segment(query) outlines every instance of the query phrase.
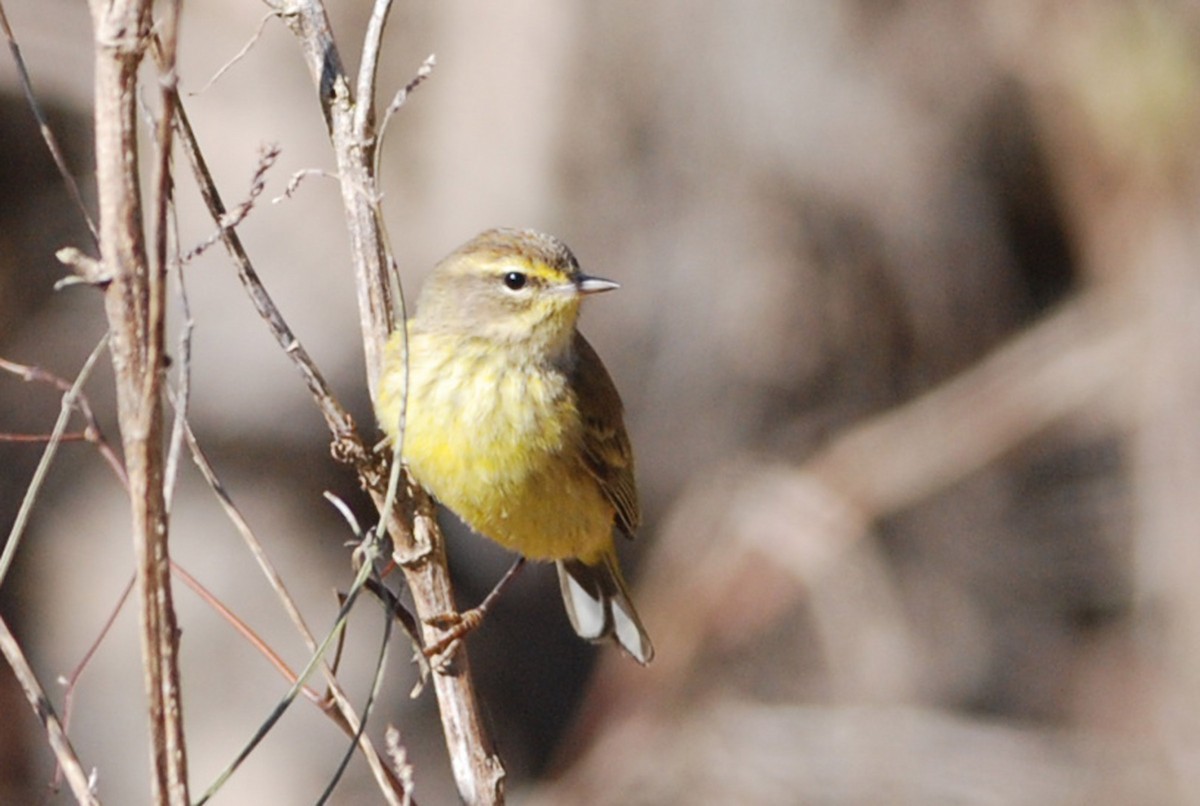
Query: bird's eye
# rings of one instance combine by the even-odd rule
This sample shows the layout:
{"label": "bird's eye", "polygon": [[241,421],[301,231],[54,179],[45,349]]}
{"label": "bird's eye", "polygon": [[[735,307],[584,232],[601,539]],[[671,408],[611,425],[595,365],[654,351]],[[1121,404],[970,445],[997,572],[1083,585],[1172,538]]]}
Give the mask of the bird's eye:
{"label": "bird's eye", "polygon": [[503,278],[503,282],[508,289],[515,291],[522,289],[527,284],[528,278],[526,274],[521,272],[512,271],[505,274]]}

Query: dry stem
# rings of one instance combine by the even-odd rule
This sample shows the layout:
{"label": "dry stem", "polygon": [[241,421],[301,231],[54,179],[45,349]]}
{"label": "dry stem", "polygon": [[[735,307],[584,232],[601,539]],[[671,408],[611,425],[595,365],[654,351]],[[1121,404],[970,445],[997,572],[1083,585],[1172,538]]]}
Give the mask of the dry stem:
{"label": "dry stem", "polygon": [[[104,292],[117,390],[118,414],[130,486],[145,681],[149,707],[154,803],[189,804],[178,663],[178,632],[171,593],[167,517],[163,486],[163,424],[162,385],[165,368],[164,335],[165,301],[165,216],[171,104],[164,105],[155,217],[159,227],[155,265],[150,265],[145,242],[137,155],[137,74],[149,39],[151,4],[148,0],[91,0],[96,52],[95,79],[95,126],[101,260],[112,279]],[[169,3],[163,36],[174,42],[175,5]]]}

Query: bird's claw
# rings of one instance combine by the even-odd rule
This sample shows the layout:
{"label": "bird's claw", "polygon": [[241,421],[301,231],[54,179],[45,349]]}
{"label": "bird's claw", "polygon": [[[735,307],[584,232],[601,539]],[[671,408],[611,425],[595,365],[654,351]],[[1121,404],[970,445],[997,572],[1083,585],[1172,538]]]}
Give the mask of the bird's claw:
{"label": "bird's claw", "polygon": [[423,649],[423,654],[440,670],[444,670],[454,649],[460,641],[482,624],[485,608],[477,607],[463,612],[449,612],[435,615],[425,619],[425,623],[445,632],[439,640]]}

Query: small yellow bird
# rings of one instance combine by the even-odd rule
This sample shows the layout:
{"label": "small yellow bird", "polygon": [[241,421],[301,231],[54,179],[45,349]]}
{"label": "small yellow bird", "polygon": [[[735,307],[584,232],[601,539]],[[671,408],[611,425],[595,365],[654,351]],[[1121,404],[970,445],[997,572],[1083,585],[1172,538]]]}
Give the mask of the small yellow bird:
{"label": "small yellow bird", "polygon": [[[440,262],[426,282],[408,326],[407,407],[401,455],[414,478],[475,531],[530,559],[556,562],[566,612],[577,634],[592,641],[610,637],[642,665],[651,661],[655,650],[631,602],[619,567],[613,537],[614,526],[632,538],[640,522],[631,445],[625,430],[621,399],[599,356],[576,328],[582,297],[616,288],[615,282],[582,274],[573,253],[557,238],[529,230],[494,229],[477,236]],[[391,441],[397,439],[406,386],[402,333],[396,332],[387,344],[376,403],[378,420]]]}

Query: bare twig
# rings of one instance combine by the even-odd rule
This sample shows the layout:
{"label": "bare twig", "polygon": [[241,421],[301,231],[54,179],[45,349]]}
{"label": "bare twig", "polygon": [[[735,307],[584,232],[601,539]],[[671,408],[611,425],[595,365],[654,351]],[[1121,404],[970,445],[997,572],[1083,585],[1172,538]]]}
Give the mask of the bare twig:
{"label": "bare twig", "polygon": [[391,0],[384,0],[373,3],[372,11],[364,36],[362,55],[356,87],[353,97],[359,99],[360,103],[354,105],[353,130],[360,132],[373,132],[375,128],[375,110],[376,82],[383,35],[392,6]]}
{"label": "bare twig", "polygon": [[180,263],[188,263],[200,255],[214,244],[226,238],[228,231],[238,226],[248,215],[253,208],[255,202],[265,188],[265,175],[280,155],[280,148],[276,145],[271,145],[262,151],[251,181],[251,187],[246,199],[233,209],[219,216],[218,230],[186,253]]}
{"label": "bare twig", "polygon": [[92,789],[90,782],[49,700],[24,656],[17,641],[2,618],[0,618],[0,651],[5,657],[22,687],[32,708],[46,729],[50,745],[76,799],[81,804],[100,804]]}
{"label": "bare twig", "polygon": [[189,97],[201,95],[220,79],[225,73],[246,56],[263,35],[267,22],[278,15],[276,11],[270,11],[263,16],[258,27],[253,35],[241,49],[229,60],[219,68],[199,90],[188,93]]}
{"label": "bare twig", "polygon": [[[376,0],[357,85],[364,94],[355,98],[320,0],[295,0],[275,6],[300,42],[332,140],[352,252],[362,329],[369,391],[374,397],[386,338],[397,325],[398,301],[392,290],[389,260],[379,207],[379,195],[373,168],[378,141],[374,129],[374,80],[379,40],[391,0]],[[426,619],[455,609],[443,545],[427,498],[418,490],[401,498],[396,507],[384,507],[386,493],[359,472],[386,521],[386,531],[392,535],[428,644],[436,643],[444,634]],[[433,675],[445,736],[460,796],[469,804],[502,803],[504,770],[481,718],[465,651],[459,650],[452,672]]]}
{"label": "bare twig", "polygon": [[[235,629],[249,644],[262,654],[289,684],[295,684],[299,677],[275,651],[247,624],[227,607],[213,594],[179,565],[173,562],[172,571],[179,579]],[[303,686],[302,692],[312,703],[321,704],[322,696],[311,687]]]}
{"label": "bare twig", "polygon": [[189,804],[178,660],[178,631],[171,592],[167,515],[163,492],[163,411],[161,394],[166,357],[164,344],[167,200],[169,195],[170,132],[173,126],[174,52],[178,3],[166,3],[161,35],[168,44],[154,201],[155,234],[154,263],[147,259],[137,155],[137,76],[149,39],[152,3],[146,0],[91,0],[96,52],[95,71],[95,130],[101,261],[112,278],[105,290],[120,424],[129,479],[138,584],[144,673],[148,700],[153,777],[152,790],[154,803]]}
{"label": "bare twig", "polygon": [[[380,143],[384,142],[388,125],[394,116],[405,104],[410,94],[426,80],[431,74],[433,69],[436,65],[436,54],[430,54],[421,65],[416,74],[405,86],[398,91],[385,111],[382,121],[379,128],[378,139]],[[375,167],[377,177],[379,173],[379,163],[377,157]],[[377,154],[382,150],[378,149]]]}
{"label": "bare twig", "polygon": [[272,204],[276,204],[287,199],[292,197],[298,189],[300,184],[310,176],[320,176],[328,178],[337,179],[335,175],[323,169],[310,168],[295,171],[290,178],[285,188],[284,193],[272,198]]}

